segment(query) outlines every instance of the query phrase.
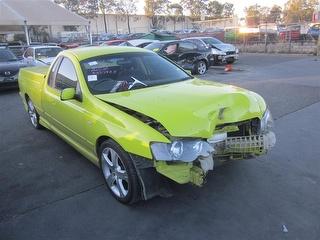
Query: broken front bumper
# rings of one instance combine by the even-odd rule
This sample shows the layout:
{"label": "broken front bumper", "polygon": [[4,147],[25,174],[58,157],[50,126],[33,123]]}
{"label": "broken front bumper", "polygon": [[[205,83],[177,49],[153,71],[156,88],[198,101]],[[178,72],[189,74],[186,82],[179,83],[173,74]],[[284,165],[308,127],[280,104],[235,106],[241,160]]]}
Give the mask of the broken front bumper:
{"label": "broken front bumper", "polygon": [[233,155],[240,156],[244,156],[248,155],[257,156],[265,154],[269,150],[274,146],[276,142],[276,138],[274,133],[270,131],[270,132],[263,134],[257,135],[243,136],[231,137],[227,137],[224,141],[213,143],[214,150],[214,156],[228,156],[232,157]]}
{"label": "broken front bumper", "polygon": [[276,139],[275,134],[271,131],[264,134],[244,136],[234,137],[226,137],[225,139],[217,141],[210,141],[210,139],[205,143],[209,143],[214,149],[210,155],[198,157],[196,160],[187,162],[171,160],[161,161],[155,161],[156,171],[180,184],[191,182],[196,185],[200,186],[203,184],[205,175],[209,170],[213,170],[216,161],[238,159],[246,159],[265,154],[275,145]]}

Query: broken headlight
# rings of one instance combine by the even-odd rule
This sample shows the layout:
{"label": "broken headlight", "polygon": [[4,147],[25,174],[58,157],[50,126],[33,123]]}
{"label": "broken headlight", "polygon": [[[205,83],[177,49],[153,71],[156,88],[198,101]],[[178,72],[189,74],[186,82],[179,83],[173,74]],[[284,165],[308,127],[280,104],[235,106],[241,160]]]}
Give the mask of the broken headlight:
{"label": "broken headlight", "polygon": [[269,132],[273,127],[274,123],[273,124],[273,119],[270,111],[267,109],[264,114],[261,120],[260,127],[260,132],[263,133]]}
{"label": "broken headlight", "polygon": [[160,143],[156,142],[151,144],[151,149],[155,160],[170,161],[176,161],[191,162],[195,160],[200,156],[207,157],[212,154],[214,150],[212,146],[206,142],[201,140],[176,140],[171,143]]}

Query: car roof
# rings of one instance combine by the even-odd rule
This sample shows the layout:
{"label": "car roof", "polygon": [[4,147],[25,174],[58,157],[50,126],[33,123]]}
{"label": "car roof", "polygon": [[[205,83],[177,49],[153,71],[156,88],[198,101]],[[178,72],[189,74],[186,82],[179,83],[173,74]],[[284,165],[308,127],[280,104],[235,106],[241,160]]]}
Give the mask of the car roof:
{"label": "car roof", "polygon": [[75,48],[63,51],[65,54],[69,53],[75,56],[80,61],[81,61],[88,58],[100,56],[104,55],[108,55],[120,53],[136,53],[134,52],[148,53],[153,52],[146,49],[124,46],[91,46],[93,47],[79,48]]}
{"label": "car roof", "polygon": [[145,39],[134,39],[126,41],[133,45],[137,45],[150,42],[151,43],[155,42],[159,42],[159,40]]}
{"label": "car roof", "polygon": [[46,46],[41,45],[43,46],[31,46],[27,48],[31,48],[35,49],[50,48],[59,48],[59,49],[62,47],[56,46],[50,46],[44,45]]}
{"label": "car roof", "polygon": [[214,38],[212,37],[204,37],[206,36],[202,37],[201,36],[197,37],[191,37],[185,38],[185,40],[192,39],[201,39],[210,38]]}

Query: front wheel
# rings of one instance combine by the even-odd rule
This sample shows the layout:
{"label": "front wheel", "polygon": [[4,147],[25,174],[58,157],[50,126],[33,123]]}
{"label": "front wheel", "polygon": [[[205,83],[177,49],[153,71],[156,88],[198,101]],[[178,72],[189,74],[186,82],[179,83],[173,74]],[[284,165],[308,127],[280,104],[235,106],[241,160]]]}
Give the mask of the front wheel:
{"label": "front wheel", "polygon": [[39,119],[39,114],[37,112],[35,107],[30,99],[28,97],[27,101],[27,105],[29,117],[32,124],[34,128],[39,129],[43,128],[42,127],[40,124]]}
{"label": "front wheel", "polygon": [[206,73],[207,69],[207,66],[205,62],[201,60],[202,61],[198,61],[196,64],[195,69],[196,74],[202,75]]}
{"label": "front wheel", "polygon": [[134,166],[131,159],[127,153],[118,144],[111,140],[107,140],[101,144],[99,150],[100,167],[107,186],[114,198],[123,203],[129,204],[133,203],[137,201],[141,195],[141,189],[138,180],[137,174]]}

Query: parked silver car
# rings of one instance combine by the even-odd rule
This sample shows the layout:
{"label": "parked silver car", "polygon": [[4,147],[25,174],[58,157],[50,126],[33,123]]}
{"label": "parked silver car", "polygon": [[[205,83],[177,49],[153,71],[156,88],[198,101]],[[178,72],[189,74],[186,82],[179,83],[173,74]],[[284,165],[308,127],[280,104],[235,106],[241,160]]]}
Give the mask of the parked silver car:
{"label": "parked silver car", "polygon": [[26,50],[23,55],[23,57],[28,63],[36,66],[39,65],[50,65],[51,63],[59,53],[63,50],[61,47],[55,46],[31,46],[26,49]]}

